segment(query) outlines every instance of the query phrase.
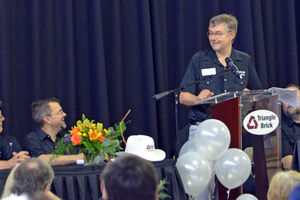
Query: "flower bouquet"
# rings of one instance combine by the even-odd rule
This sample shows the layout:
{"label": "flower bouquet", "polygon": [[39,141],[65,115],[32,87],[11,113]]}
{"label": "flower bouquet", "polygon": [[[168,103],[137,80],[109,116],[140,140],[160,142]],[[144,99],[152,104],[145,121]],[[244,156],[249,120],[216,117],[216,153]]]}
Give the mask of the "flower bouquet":
{"label": "flower bouquet", "polygon": [[108,129],[103,129],[103,124],[98,122],[96,123],[92,120],[87,119],[83,113],[82,120],[78,120],[76,124],[69,130],[69,134],[65,134],[61,141],[57,143],[57,148],[54,152],[53,160],[55,156],[62,155],[66,153],[69,154],[75,153],[75,152],[84,154],[85,164],[99,164],[101,161],[106,160],[108,161],[110,158],[115,156],[115,152],[122,149],[120,145],[122,141],[118,139],[121,135],[123,138],[123,133],[126,129],[126,125],[123,121],[124,119],[113,127],[109,127]]}

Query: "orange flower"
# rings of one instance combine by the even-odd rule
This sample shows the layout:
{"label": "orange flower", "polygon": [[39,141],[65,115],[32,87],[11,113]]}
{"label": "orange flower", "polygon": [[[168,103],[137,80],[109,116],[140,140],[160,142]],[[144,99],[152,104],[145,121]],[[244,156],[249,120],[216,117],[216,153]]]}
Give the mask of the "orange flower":
{"label": "orange flower", "polygon": [[75,126],[71,129],[73,130],[69,130],[70,134],[72,135],[76,133],[80,132],[80,128],[76,126]]}
{"label": "orange flower", "polygon": [[105,138],[105,137],[101,135],[98,137],[98,141],[100,141],[102,143]]}
{"label": "orange flower", "polygon": [[82,137],[76,133],[72,135],[71,140],[74,146],[79,145],[81,141]]}
{"label": "orange flower", "polygon": [[97,140],[100,135],[100,133],[97,133],[97,130],[92,131],[90,130],[88,134],[89,134],[89,137],[91,141],[93,141]]}

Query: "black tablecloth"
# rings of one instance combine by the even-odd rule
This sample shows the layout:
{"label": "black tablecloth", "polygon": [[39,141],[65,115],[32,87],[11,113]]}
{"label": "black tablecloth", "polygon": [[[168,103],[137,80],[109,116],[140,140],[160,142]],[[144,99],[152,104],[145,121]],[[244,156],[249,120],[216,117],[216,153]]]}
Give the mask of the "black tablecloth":
{"label": "black tablecloth", "polygon": [[[55,178],[51,187],[51,191],[55,194],[61,198],[65,200],[97,200],[101,197],[100,186],[100,175],[106,165],[92,165],[84,166],[70,165],[65,166],[52,166],[55,173]],[[160,162],[153,162],[157,170],[160,179],[166,178],[169,183],[166,186],[167,190],[166,193],[171,196],[171,200],[186,200],[187,198],[184,191],[183,185],[180,178],[177,168],[175,166],[177,160],[171,159],[167,159]],[[0,170],[0,189],[2,193],[8,174],[11,170]]]}

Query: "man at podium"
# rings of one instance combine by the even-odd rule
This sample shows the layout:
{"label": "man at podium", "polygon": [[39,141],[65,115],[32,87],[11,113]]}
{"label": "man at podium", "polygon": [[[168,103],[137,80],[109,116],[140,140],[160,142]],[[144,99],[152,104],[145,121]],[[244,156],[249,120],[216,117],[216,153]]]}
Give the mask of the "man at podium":
{"label": "man at podium", "polygon": [[[211,118],[210,105],[204,104],[196,105],[195,102],[208,98],[212,96],[227,92],[241,91],[246,90],[258,90],[263,88],[258,77],[251,57],[246,53],[233,49],[232,45],[236,36],[238,22],[234,16],[225,14],[221,14],[214,17],[210,20],[207,34],[211,47],[209,50],[197,52],[192,57],[180,86],[185,86],[200,80],[200,82],[184,89],[180,94],[179,99],[180,103],[190,107],[189,116],[189,120],[191,124],[189,131],[189,140],[194,138],[195,131],[200,123],[205,120]],[[203,200],[201,199],[209,200],[213,199],[213,194],[215,191],[214,180],[213,178],[208,186],[197,199]],[[216,194],[214,199],[218,199]]]}
{"label": "man at podium", "polygon": [[248,90],[256,90],[263,89],[257,74],[251,57],[246,53],[233,49],[232,45],[236,36],[238,22],[234,16],[225,14],[221,14],[214,17],[210,20],[207,34],[211,47],[210,49],[198,52],[192,57],[181,84],[181,87],[187,85],[199,80],[204,80],[194,85],[185,88],[180,94],[179,99],[180,103],[190,107],[189,116],[189,120],[191,124],[189,136],[189,140],[193,138],[197,126],[204,120],[211,118],[210,105],[195,105],[195,101],[201,100],[226,92],[230,92]]}

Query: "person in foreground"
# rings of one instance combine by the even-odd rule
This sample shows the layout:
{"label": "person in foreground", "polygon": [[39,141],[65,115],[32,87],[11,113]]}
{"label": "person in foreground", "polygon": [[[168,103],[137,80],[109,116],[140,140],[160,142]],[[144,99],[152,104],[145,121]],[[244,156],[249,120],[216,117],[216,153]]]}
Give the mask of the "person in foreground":
{"label": "person in foreground", "polygon": [[20,163],[14,171],[12,184],[10,188],[11,195],[7,197],[2,200],[42,200],[40,199],[47,200],[59,200],[59,198],[49,191],[51,184],[54,178],[54,173],[50,165],[46,162],[40,159],[36,158],[31,158],[33,159],[26,160]]}
{"label": "person in foreground", "polygon": [[[291,169],[292,159],[293,159],[293,155],[295,144],[297,140],[300,140],[300,105],[296,108],[293,107],[285,103],[282,103],[282,107],[283,109],[284,115],[282,115],[281,124],[281,133],[282,153],[282,157],[281,161],[284,169],[288,170]],[[291,84],[290,84],[285,88],[289,89],[293,89],[297,90],[299,105],[300,103],[300,90],[298,86]]]}
{"label": "person in foreground", "polygon": [[157,189],[158,181],[157,172],[153,164],[137,156],[133,155],[127,155],[125,156],[116,158],[115,160],[107,165],[101,175],[101,184],[102,200],[118,200],[120,199],[125,200],[158,200],[158,187]]}
{"label": "person in foreground", "polygon": [[300,182],[300,173],[295,171],[280,171],[282,172],[277,172],[272,178],[270,184],[267,195],[267,199],[270,200],[287,200],[291,192]]}
{"label": "person in foreground", "polygon": [[27,151],[21,151],[21,148],[18,142],[14,136],[7,134],[2,134],[3,130],[3,122],[5,118],[2,114],[1,108],[2,106],[2,102],[0,99],[0,170],[5,169],[10,169],[12,168],[22,161],[30,158]]}
{"label": "person in foreground", "polygon": [[[36,130],[28,134],[24,139],[22,143],[22,149],[28,151],[29,151],[30,156],[39,158],[49,162],[53,157],[52,153],[56,150],[56,144],[65,134],[61,131],[66,128],[65,118],[66,114],[63,110],[58,99],[52,97],[52,98],[45,99],[33,102],[32,107],[32,117],[37,126]],[[76,163],[77,160],[83,160],[83,154],[67,155],[60,155],[49,163],[52,165],[64,165],[69,164]]]}

